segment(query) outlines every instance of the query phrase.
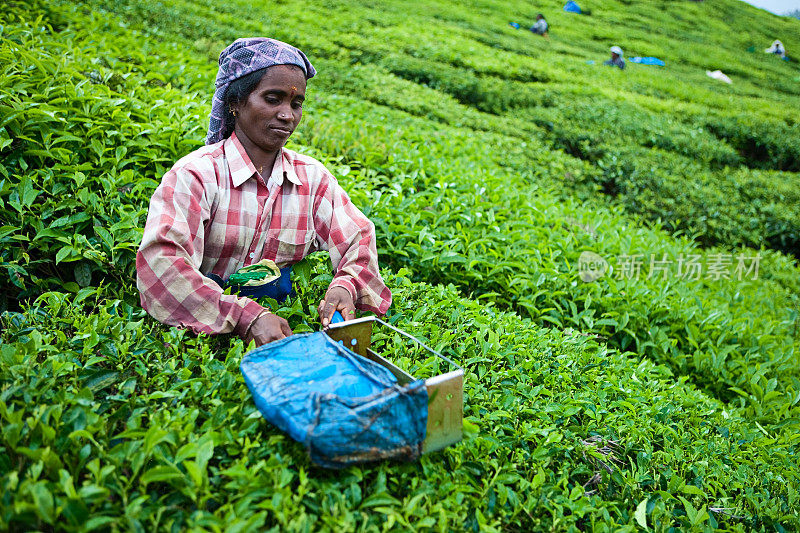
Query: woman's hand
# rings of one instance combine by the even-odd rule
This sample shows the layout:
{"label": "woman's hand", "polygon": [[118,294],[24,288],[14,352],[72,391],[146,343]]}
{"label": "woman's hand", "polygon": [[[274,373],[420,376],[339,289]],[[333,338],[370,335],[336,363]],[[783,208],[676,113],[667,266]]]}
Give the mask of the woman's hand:
{"label": "woman's hand", "polygon": [[276,340],[280,340],[293,334],[286,320],[272,313],[263,313],[256,318],[246,332],[244,340],[246,345],[249,345],[250,341],[255,341],[257,347]]}
{"label": "woman's hand", "polygon": [[345,321],[352,320],[355,316],[355,309],[353,299],[349,291],[343,287],[338,286],[329,288],[324,299],[319,303],[318,311],[321,321],[323,327],[327,327],[330,323],[335,311],[339,311],[342,315]]}

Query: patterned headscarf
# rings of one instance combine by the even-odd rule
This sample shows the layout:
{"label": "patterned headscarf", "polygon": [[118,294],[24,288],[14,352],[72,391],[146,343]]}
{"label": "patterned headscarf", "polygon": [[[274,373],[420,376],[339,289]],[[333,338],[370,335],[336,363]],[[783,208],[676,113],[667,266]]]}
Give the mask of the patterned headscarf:
{"label": "patterned headscarf", "polygon": [[226,130],[226,120],[228,116],[224,106],[225,94],[231,82],[255,71],[275,65],[297,65],[302,69],[308,80],[315,75],[316,71],[302,51],[288,44],[274,39],[258,38],[239,38],[221,52],[219,59],[219,68],[215,84],[216,88],[213,98],[206,144],[212,144],[221,140]]}

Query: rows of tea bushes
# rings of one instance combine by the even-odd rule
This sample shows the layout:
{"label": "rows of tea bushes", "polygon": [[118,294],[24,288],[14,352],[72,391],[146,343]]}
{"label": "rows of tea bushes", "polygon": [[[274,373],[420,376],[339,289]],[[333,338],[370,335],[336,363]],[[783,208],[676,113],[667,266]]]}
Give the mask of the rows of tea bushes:
{"label": "rows of tea bushes", "polygon": [[[646,155],[641,147],[618,149],[605,154],[596,165],[603,170],[601,174],[583,173],[571,185],[579,189],[583,186],[593,187],[618,197],[628,212],[640,214],[651,219],[659,219],[668,230],[692,234],[697,241],[709,247],[720,242],[757,248],[763,246],[800,256],[800,190],[797,186],[798,175],[786,172],[738,168],[710,171],[695,160],[664,151],[650,149]],[[652,160],[658,160],[660,164],[652,167]]]}
{"label": "rows of tea bushes", "polygon": [[[434,282],[452,282],[485,301],[494,301],[548,325],[578,328],[604,337],[613,346],[651,356],[721,398],[742,403],[764,422],[782,421],[791,415],[798,391],[795,336],[797,291],[794,267],[774,254],[765,254],[759,280],[683,280],[675,272],[646,279],[647,264],[638,279],[614,281],[611,275],[592,285],[579,282],[577,260],[583,250],[594,250],[610,260],[631,254],[676,260],[698,253],[690,242],[670,239],[656,231],[638,228],[615,212],[604,208],[592,211],[574,202],[561,202],[503,170],[499,156],[481,149],[488,142],[511,155],[513,142],[491,133],[476,138],[474,131],[437,127],[444,141],[431,144],[431,127],[416,119],[346,97],[319,95],[309,115],[317,117],[299,136],[323,158],[340,153],[350,165],[334,166],[358,204],[363,206],[379,227],[380,250],[389,265],[410,268],[418,278]],[[62,135],[57,137],[52,120],[37,130],[11,116],[6,126],[21,146],[12,146],[5,168],[25,170],[25,164],[37,171],[6,180],[8,218],[21,223],[4,227],[4,242],[24,244],[5,249],[4,265],[16,287],[8,286],[13,298],[34,294],[45,286],[88,286],[99,282],[116,283],[129,276],[147,199],[164,167],[192,148],[204,126],[200,107],[171,88],[143,82],[128,60],[116,75],[134,90],[115,94],[109,84],[86,81],[82,62],[98,63],[94,45],[79,56],[78,35],[69,43],[74,55],[49,54],[46,46],[23,41],[24,47],[44,60],[61,60],[64,79],[45,74],[14,74],[16,87],[32,84],[25,101],[16,95],[18,109],[34,100],[46,116],[62,121]],[[50,100],[50,90],[69,88],[71,80],[95,106],[92,122]],[[535,145],[526,151],[535,153],[546,170],[556,172],[560,158]],[[71,159],[58,163],[47,149],[56,137]],[[375,146],[368,139],[380,139],[381,145],[360,160],[349,146]],[[124,110],[147,109],[150,102],[156,103],[144,118]],[[26,72],[24,60],[8,68]],[[121,119],[128,130],[108,126]],[[113,68],[97,76],[114,78]],[[116,142],[107,132],[122,132]],[[73,213],[76,206],[87,206],[83,212]],[[703,255],[706,263],[715,253]]]}
{"label": "rows of tea bushes", "polygon": [[[576,65],[576,57],[563,51],[548,54],[549,41],[536,40],[508,27],[487,31],[487,19],[498,22],[498,15],[485,12],[451,14],[445,20],[456,27],[441,23],[443,6],[435,6],[436,27],[423,20],[399,25],[391,16],[403,16],[399,11],[382,12],[383,24],[365,36],[350,29],[335,41],[350,50],[358,60],[435,89],[477,109],[530,124],[545,128],[553,145],[594,164],[602,158],[613,159],[625,147],[660,148],[701,162],[709,170],[740,166],[790,171],[794,174],[772,174],[767,181],[754,172],[748,180],[788,187],[795,185],[800,157],[800,135],[791,103],[800,93],[800,83],[789,86],[781,93],[771,84],[767,95],[761,90],[753,97],[760,79],[756,76],[766,70],[770,77],[797,76],[796,68],[771,57],[747,56],[748,68],[761,60],[749,78],[732,89],[719,90],[694,63],[671,63],[669,70],[659,71],[632,65],[624,75],[632,80],[621,88],[620,73],[609,69],[594,71],[585,65]],[[660,171],[709,189],[707,197],[717,192],[715,182],[725,182],[726,172],[720,172],[707,184],[703,173],[683,173],[682,165],[663,160],[658,151],[637,150],[637,161],[647,174]],[[752,239],[736,238],[737,224],[732,222],[722,231],[707,231],[706,238],[713,243],[762,245],[796,253],[798,241],[793,236],[779,243],[769,234],[757,234]],[[794,202],[768,189],[759,191],[765,201],[785,212],[795,228],[799,219]],[[756,227],[771,227],[771,212],[757,209],[747,222]],[[746,192],[727,196],[733,211],[746,210],[750,199]],[[467,31],[454,21],[471,18],[481,20]],[[651,219],[669,219],[670,211],[645,212]],[[650,9],[643,4],[623,8],[604,6],[610,13],[618,9]],[[497,42],[507,36],[510,40],[503,52],[497,52]],[[517,135],[530,136],[531,127],[520,127]],[[589,24],[598,24],[603,12],[595,12]],[[624,206],[635,204],[636,197],[626,196]],[[665,198],[681,202],[676,191]],[[739,58],[727,57],[724,62],[738,64]],[[689,216],[685,225],[693,226],[695,216]],[[581,57],[588,58],[592,52],[582,51]],[[775,103],[765,106],[763,96]]]}
{"label": "rows of tea bushes", "polygon": [[[590,78],[591,84],[574,84],[574,77],[542,64],[511,51],[501,55],[488,43],[477,49],[470,36],[454,34],[448,26],[425,32],[422,44],[410,38],[422,30],[404,25],[384,28],[371,37],[341,39],[370,52],[375,64],[398,76],[436,89],[475,109],[543,127],[552,145],[597,166],[599,181],[608,182],[607,162],[615,162],[635,151],[636,170],[625,172],[626,165],[613,165],[618,187],[601,189],[613,194],[626,193],[629,182],[650,182],[665,174],[677,182],[689,182],[703,193],[693,202],[687,202],[679,189],[660,188],[655,197],[666,202],[687,205],[679,214],[656,204],[645,210],[636,209],[638,187],[621,197],[623,206],[652,220],[681,219],[680,229],[703,234],[704,242],[736,245],[765,246],[797,255],[800,245],[797,234],[800,218],[794,198],[783,195],[779,189],[796,189],[800,158],[800,131],[785,94],[777,98],[786,115],[780,118],[765,116],[740,118],[741,106],[730,107],[736,91],[721,102],[702,71],[681,73],[681,101],[689,95],[694,102],[692,109],[654,88],[649,94],[626,94],[615,87],[598,91],[598,85],[617,83],[621,73],[606,70]],[[730,211],[747,213],[746,220],[719,220],[720,228],[708,227],[697,206],[718,195],[724,196]],[[729,167],[742,167],[740,171],[753,186],[732,191]],[[627,73],[637,87],[651,81],[652,73],[630,72],[634,64]],[[415,48],[398,50],[394,42],[415,42]],[[780,76],[797,75],[796,67],[784,66]],[[778,170],[766,176],[749,168]],[[475,56],[493,59],[488,65],[474,60]],[[794,87],[789,100],[800,97],[800,89]],[[452,50],[469,51],[469,61],[462,52],[454,57]],[[692,94],[690,83],[704,88]],[[755,194],[766,205],[750,202]],[[529,127],[519,129],[520,135],[529,135]],[[686,160],[699,169],[686,170]],[[444,50],[433,43],[450,43]],[[782,222],[775,224],[776,210]],[[534,63],[538,69],[520,65]],[[661,151],[667,151],[671,157],[664,158]]]}
{"label": "rows of tea bushes", "polygon": [[[626,188],[623,184],[666,174],[676,181],[691,181],[700,193],[688,203],[678,189],[663,187],[659,192],[666,204],[686,204],[674,229],[702,234],[704,244],[766,246],[797,255],[800,219],[795,202],[769,187],[793,188],[799,178],[800,140],[794,102],[800,94],[797,65],[745,49],[780,35],[791,50],[799,23],[762,14],[763,21],[754,26],[755,9],[745,5],[671,3],[657,9],[646,3],[603,2],[588,18],[564,13],[553,3],[552,35],[548,41],[509,27],[507,21],[536,14],[505,3],[491,4],[466,12],[457,6],[436,3],[426,6],[426,16],[407,18],[406,4],[389,2],[373,7],[355,7],[337,12],[337,24],[309,32],[330,15],[313,2],[266,10],[249,2],[230,2],[223,6],[184,1],[146,4],[124,0],[109,7],[128,20],[144,20],[150,32],[172,38],[178,33],[197,44],[197,28],[203,28],[202,47],[214,58],[218,50],[242,32],[257,32],[266,27],[277,37],[297,43],[319,60],[330,61],[334,72],[318,82],[323,88],[350,94],[428,118],[517,137],[523,142],[544,137],[553,146],[592,165],[590,189],[597,183],[609,184],[609,163],[620,185],[600,187],[613,195],[623,193],[619,204],[654,221],[676,219],[670,206],[636,209],[638,187]],[[667,69],[630,64],[625,74],[598,66],[611,42],[621,43],[632,54],[667,57]],[[748,214],[709,226],[694,205],[724,195],[732,211]],[[763,201],[752,204],[752,191],[733,189],[727,167],[740,167]],[[736,77],[736,83],[729,87],[705,76],[705,70],[718,68]],[[707,19],[716,27],[718,16],[737,29],[725,31],[723,42],[708,31]],[[663,157],[662,150],[689,158],[703,171],[688,173],[682,158]],[[633,151],[638,169],[626,172],[630,165],[612,164]],[[597,26],[623,23],[625,31],[598,32]],[[702,54],[688,52],[683,45],[689,34]],[[402,81],[434,90],[428,93],[412,89]],[[766,176],[750,168],[782,171]],[[643,30],[641,20],[656,21]],[[342,64],[356,65],[342,72]],[[535,9],[548,11],[546,3]],[[788,234],[775,236],[784,227]]]}
{"label": "rows of tea bushes", "polygon": [[[2,286],[2,350],[0,354],[1,482],[0,529],[165,529],[196,528],[365,529],[422,527],[486,529],[606,529],[718,527],[729,530],[796,527],[797,498],[798,306],[800,283],[796,262],[776,252],[743,248],[698,248],[695,241],[643,225],[599,197],[565,198],[559,189],[591,182],[597,169],[548,145],[547,129],[534,125],[521,137],[516,119],[481,113],[438,91],[365,64],[350,67],[351,54],[320,38],[320,76],[312,81],[304,124],[293,138],[293,146],[324,161],[378,227],[380,255],[396,297],[390,320],[444,350],[467,369],[468,438],[465,443],[411,465],[383,465],[331,474],[311,467],[302,450],[259,418],[239,376],[240,340],[198,338],[157,324],[140,310],[133,280],[133,261],[150,194],[171,163],[203,142],[217,53],[232,36],[269,32],[295,43],[315,32],[295,33],[288,19],[312,24],[322,7],[288,13],[278,5],[263,19],[235,3],[146,3],[130,16],[134,3],[105,5],[41,2],[11,3],[0,20],[0,269],[10,282]],[[704,265],[760,254],[759,271],[736,279],[683,279],[675,270],[680,259],[694,256]],[[299,280],[301,296],[280,310],[298,331],[316,328],[313,307],[327,278],[318,263],[314,281]],[[608,260],[611,270],[593,284],[580,281],[578,259],[588,249]],[[639,276],[623,276],[623,258],[638,255],[643,263]],[[671,261],[666,272],[648,277],[650,256]],[[362,13],[343,10],[340,22],[353,30]],[[204,38],[186,39],[197,20]]]}
{"label": "rows of tea bushes", "polygon": [[[559,530],[628,531],[640,527],[716,528],[732,531],[797,527],[796,433],[768,432],[725,405],[696,390],[662,366],[610,349],[583,335],[541,329],[515,315],[459,297],[454,288],[413,283],[405,275],[384,272],[397,300],[388,320],[455,358],[466,369],[464,441],[411,464],[387,463],[331,472],[312,466],[302,447],[264,421],[255,409],[238,368],[244,349],[241,341],[213,340],[155,324],[140,308],[114,296],[132,289],[86,288],[77,295],[57,291],[44,293],[23,312],[4,314],[0,360],[2,440],[0,444],[0,529],[117,530],[256,530],[274,526],[280,530]],[[323,255],[308,282],[298,278],[299,297],[277,310],[298,332],[313,328],[314,307],[329,280]]]}
{"label": "rows of tea bushes", "polygon": [[[325,93],[326,74],[321,69],[319,94],[312,93],[306,126],[296,139],[322,159],[343,158],[330,164],[379,228],[379,249],[387,265],[410,268],[417,278],[434,283],[453,283],[484,301],[493,301],[547,325],[577,328],[600,336],[616,348],[633,350],[665,364],[716,396],[743,405],[765,423],[791,421],[800,393],[797,358],[797,267],[774,253],[761,252],[759,279],[684,279],[678,276],[677,262],[699,254],[704,265],[726,255],[732,273],[737,256],[752,257],[758,252],[744,249],[699,251],[690,241],[667,238],[662,232],[640,228],[600,202],[594,209],[571,200],[562,201],[538,187],[548,178],[562,173],[579,175],[591,172],[533,138],[522,147],[515,137],[435,124],[354,97]],[[643,265],[638,279],[616,279],[620,270],[591,285],[580,282],[577,262],[583,250],[595,251],[612,263],[626,256],[639,255]],[[151,25],[156,19],[153,10],[178,13],[181,4],[138,6],[136,15],[149,8]],[[647,278],[650,259],[671,261],[669,271]],[[409,99],[435,96],[431,89],[406,87]],[[518,173],[519,160],[536,164],[534,172]],[[165,23],[156,35],[163,39],[167,28],[182,29]],[[225,29],[206,13],[206,24]],[[215,72],[213,62],[206,67],[209,81]],[[186,63],[200,67],[196,58],[185,57]],[[337,65],[323,60],[322,64],[335,71]],[[164,15],[163,20],[178,19],[177,15]],[[235,35],[235,26],[223,30]]]}
{"label": "rows of tea bushes", "polygon": [[[650,38],[649,49],[638,53],[672,57],[668,69],[656,70],[631,64],[623,79],[618,71],[585,65],[583,61],[599,54],[580,32],[593,33],[587,26],[601,24],[616,12],[638,10],[638,18],[654,17],[648,4],[616,5],[608,1],[589,18],[558,14],[565,22],[563,40],[554,29],[552,43],[509,28],[502,23],[503,17],[514,16],[499,5],[466,13],[458,8],[432,4],[430,18],[421,17],[406,23],[402,6],[381,6],[380,21],[367,30],[346,23],[329,38],[346,50],[354,60],[437,90],[474,109],[514,120],[520,137],[537,136],[531,125],[544,127],[553,145],[591,163],[616,157],[625,147],[658,148],[691,158],[710,170],[740,166],[793,172],[762,179],[759,173],[752,173],[747,180],[791,188],[797,181],[800,141],[794,102],[800,94],[800,83],[772,83],[798,74],[797,67],[770,56],[739,53],[749,45],[737,40],[726,43],[709,42],[701,63],[673,47],[672,37],[688,30],[669,27],[672,14],[658,18],[659,31],[646,33],[626,28],[625,38]],[[637,161],[646,174],[660,171],[709,189],[706,197],[715,195],[717,180],[726,185],[726,172],[719,172],[707,183],[703,173],[685,173],[681,165],[660,157],[660,151],[637,150]],[[747,239],[736,234],[738,225],[734,221],[721,231],[708,231],[705,236],[711,243],[762,245],[796,253],[798,240],[792,236],[778,243],[769,232]],[[706,77],[703,69],[719,63],[740,67],[746,76],[729,89]],[[766,187],[759,191],[765,202],[786,213],[793,227],[798,225],[796,204]],[[759,26],[766,43],[775,32],[797,35],[797,23],[777,20]],[[702,7],[675,3],[676,19],[703,18]],[[770,210],[757,209],[747,222],[756,227],[772,227]],[[748,210],[750,195],[741,192],[727,197],[733,211]],[[748,6],[742,6],[743,13],[727,14],[731,24],[744,23]],[[693,30],[698,40],[708,39],[704,23]],[[670,211],[644,213],[651,219],[668,219]],[[318,41],[297,35],[313,49]],[[682,201],[676,191],[671,191],[667,200]],[[755,31],[747,31],[749,40],[759,39]],[[637,199],[630,195],[623,204],[632,205]],[[306,15],[301,21],[311,23],[313,15]],[[690,215],[685,225],[692,226],[695,218]],[[358,12],[365,18],[373,12]]]}

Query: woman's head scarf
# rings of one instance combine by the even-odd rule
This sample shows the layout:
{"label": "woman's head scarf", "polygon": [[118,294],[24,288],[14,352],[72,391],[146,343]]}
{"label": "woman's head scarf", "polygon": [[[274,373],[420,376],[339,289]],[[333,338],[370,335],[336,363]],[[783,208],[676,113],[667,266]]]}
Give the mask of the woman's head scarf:
{"label": "woman's head scarf", "polygon": [[295,47],[280,41],[268,38],[242,38],[235,41],[221,52],[219,59],[219,69],[217,74],[208,131],[206,140],[206,144],[212,144],[221,140],[228,126],[233,126],[225,123],[229,116],[224,107],[225,94],[230,83],[235,80],[260,69],[276,65],[296,65],[302,69],[307,79],[311,78],[317,73],[304,53]]}

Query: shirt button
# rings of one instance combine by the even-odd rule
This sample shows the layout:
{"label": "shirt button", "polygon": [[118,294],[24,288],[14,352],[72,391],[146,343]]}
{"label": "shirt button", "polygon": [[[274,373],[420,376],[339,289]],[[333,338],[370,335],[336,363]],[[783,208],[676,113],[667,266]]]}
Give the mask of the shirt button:
{"label": "shirt button", "polygon": [[255,253],[253,252],[254,253],[250,253],[249,256],[251,259],[255,257]]}

